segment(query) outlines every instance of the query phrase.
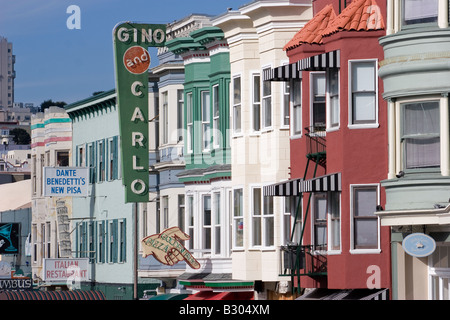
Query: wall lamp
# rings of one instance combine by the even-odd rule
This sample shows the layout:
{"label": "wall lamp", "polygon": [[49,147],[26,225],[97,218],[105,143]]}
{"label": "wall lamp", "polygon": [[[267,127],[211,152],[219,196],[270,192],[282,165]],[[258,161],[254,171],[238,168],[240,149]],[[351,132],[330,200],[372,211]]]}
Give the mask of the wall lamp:
{"label": "wall lamp", "polygon": [[397,175],[396,173],[396,177],[399,178],[404,177],[405,174],[404,171],[400,171],[400,173],[399,171]]}

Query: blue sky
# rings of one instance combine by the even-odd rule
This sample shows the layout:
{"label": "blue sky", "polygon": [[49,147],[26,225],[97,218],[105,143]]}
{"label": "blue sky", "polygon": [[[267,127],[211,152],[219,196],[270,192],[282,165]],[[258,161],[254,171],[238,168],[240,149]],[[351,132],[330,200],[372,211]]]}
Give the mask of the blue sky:
{"label": "blue sky", "polygon": [[[33,102],[36,106],[49,99],[71,103],[89,97],[96,91],[106,91],[114,88],[114,71],[112,30],[117,23],[124,21],[132,21],[152,24],[167,23],[181,19],[193,13],[202,13],[215,16],[226,12],[229,7],[236,9],[252,1],[246,0],[165,0],[161,1],[151,0],[46,0],[42,1],[30,0],[0,0],[0,36],[6,37],[13,45],[13,52],[16,56],[15,102]],[[81,12],[81,29],[68,29],[66,23],[71,14],[66,12],[69,5],[77,5]],[[156,66],[154,61],[150,67]]]}

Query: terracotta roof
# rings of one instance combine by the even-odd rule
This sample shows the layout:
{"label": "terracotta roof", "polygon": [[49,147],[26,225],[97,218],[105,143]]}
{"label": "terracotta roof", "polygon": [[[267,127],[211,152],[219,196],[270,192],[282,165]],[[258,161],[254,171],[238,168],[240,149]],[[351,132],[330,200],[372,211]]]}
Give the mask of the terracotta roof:
{"label": "terracotta roof", "polygon": [[341,31],[348,31],[353,30],[357,31],[380,30],[385,28],[384,21],[380,9],[375,0],[353,0],[337,17],[331,4],[327,5],[308,22],[285,46],[283,50],[289,50],[299,46],[304,43],[313,44],[319,44],[323,42],[323,37]]}
{"label": "terracotta roof", "polygon": [[284,50],[289,50],[299,46],[303,43],[307,43],[311,44],[316,43],[321,43],[323,35],[322,34],[324,30],[328,28],[329,24],[336,18],[336,15],[332,5],[330,4],[326,6],[311,19],[289,42],[285,45]]}
{"label": "terracotta roof", "polygon": [[342,30],[347,31],[353,30],[355,31],[359,31],[380,30],[385,28],[384,21],[380,9],[375,0],[354,0],[351,4],[342,11],[323,32],[323,37]]}

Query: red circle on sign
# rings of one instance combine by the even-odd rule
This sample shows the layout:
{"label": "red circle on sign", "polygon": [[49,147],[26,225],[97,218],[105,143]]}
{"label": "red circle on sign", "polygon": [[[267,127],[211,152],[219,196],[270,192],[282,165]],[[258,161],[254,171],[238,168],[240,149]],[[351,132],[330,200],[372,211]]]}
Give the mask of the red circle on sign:
{"label": "red circle on sign", "polygon": [[126,50],[124,55],[123,60],[125,66],[128,71],[134,74],[141,74],[147,71],[150,65],[150,56],[147,50],[139,46],[134,46]]}

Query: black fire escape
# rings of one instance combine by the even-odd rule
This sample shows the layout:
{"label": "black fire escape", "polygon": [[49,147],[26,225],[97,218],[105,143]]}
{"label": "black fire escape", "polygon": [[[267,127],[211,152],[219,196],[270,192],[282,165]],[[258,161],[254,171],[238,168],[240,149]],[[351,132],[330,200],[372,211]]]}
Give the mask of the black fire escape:
{"label": "black fire escape", "polygon": [[[281,247],[282,267],[282,276],[291,276],[292,290],[293,293],[295,280],[297,281],[297,293],[301,292],[300,280],[301,276],[317,277],[327,275],[327,259],[325,255],[320,252],[321,248],[317,248],[312,245],[303,245],[303,238],[307,217],[310,210],[312,194],[310,191],[305,212],[305,216],[303,220],[299,243],[293,243],[296,225],[294,222],[290,240],[292,243]],[[306,156],[308,160],[305,170],[303,180],[306,179],[309,168],[311,162],[314,163],[314,167],[313,178],[315,178],[318,166],[326,167],[326,137],[325,128],[319,127],[306,127],[305,131],[307,150]],[[295,221],[297,221],[301,204],[301,197],[299,197],[296,207]]]}

